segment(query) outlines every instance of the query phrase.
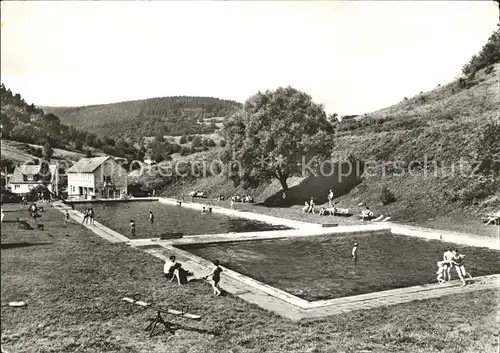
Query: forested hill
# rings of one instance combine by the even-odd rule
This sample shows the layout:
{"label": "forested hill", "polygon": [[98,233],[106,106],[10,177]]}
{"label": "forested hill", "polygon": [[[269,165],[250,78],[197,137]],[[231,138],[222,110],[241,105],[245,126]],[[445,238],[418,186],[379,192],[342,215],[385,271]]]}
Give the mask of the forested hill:
{"label": "forested hill", "polygon": [[133,141],[137,141],[139,137],[154,136],[160,131],[167,135],[185,135],[199,133],[213,133],[217,128],[214,123],[206,123],[203,119],[215,117],[224,117],[230,115],[241,107],[241,103],[209,97],[187,97],[175,96],[169,97],[155,98],[108,104],[77,107],[42,107],[46,111],[59,116],[63,122],[74,127],[102,135],[120,137]]}

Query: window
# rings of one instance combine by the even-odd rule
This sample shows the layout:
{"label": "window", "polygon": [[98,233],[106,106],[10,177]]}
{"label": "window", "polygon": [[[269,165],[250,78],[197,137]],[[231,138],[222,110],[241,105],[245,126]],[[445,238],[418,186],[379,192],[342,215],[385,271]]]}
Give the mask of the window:
{"label": "window", "polygon": [[16,189],[16,190],[20,188],[20,185],[16,185],[18,184],[14,185],[14,189]]}
{"label": "window", "polygon": [[107,183],[111,182],[111,176],[107,175],[109,176],[104,176],[103,179],[104,182],[109,182]]}
{"label": "window", "polygon": [[23,175],[23,181],[26,181],[24,182],[28,181],[28,179],[27,175]]}

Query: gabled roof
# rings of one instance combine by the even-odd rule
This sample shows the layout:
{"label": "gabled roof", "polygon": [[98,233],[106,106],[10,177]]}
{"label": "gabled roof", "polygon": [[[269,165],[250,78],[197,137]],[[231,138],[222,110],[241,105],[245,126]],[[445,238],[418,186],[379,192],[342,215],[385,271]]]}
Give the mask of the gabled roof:
{"label": "gabled roof", "polygon": [[100,166],[106,161],[111,158],[112,160],[112,157],[108,156],[102,156],[104,157],[84,158],[80,159],[77,163],[67,170],[67,173],[92,173]]}
{"label": "gabled roof", "polygon": [[[24,181],[23,175],[36,175],[40,172],[41,164],[37,165],[21,165],[16,167],[14,171],[10,180],[10,184],[17,184],[28,183],[32,184],[37,181]],[[57,169],[57,165],[48,165],[51,173],[51,181],[53,180]]]}

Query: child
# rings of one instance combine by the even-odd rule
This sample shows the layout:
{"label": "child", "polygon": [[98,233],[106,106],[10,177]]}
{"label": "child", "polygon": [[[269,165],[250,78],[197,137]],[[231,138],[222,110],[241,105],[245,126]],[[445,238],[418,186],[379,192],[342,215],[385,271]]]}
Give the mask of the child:
{"label": "child", "polygon": [[354,243],[354,245],[352,249],[351,255],[352,257],[352,261],[355,262],[357,261],[358,257],[358,243]]}
{"label": "child", "polygon": [[437,262],[438,270],[436,273],[437,275],[437,279],[438,283],[445,283],[445,279],[444,281],[443,276],[446,272],[446,262],[444,261],[439,261]]}
{"label": "child", "polygon": [[69,221],[69,217],[70,217],[68,210],[65,211],[65,217],[64,222],[65,226]]}
{"label": "child", "polygon": [[176,257],[172,255],[169,258],[165,263],[164,268],[164,274],[167,279],[171,278],[170,279],[170,282],[173,282],[176,278],[179,285],[181,284],[181,281],[179,273],[182,265],[181,264],[176,262]]}
{"label": "child", "polygon": [[153,211],[149,211],[149,219],[150,223],[154,223],[154,216],[152,212]]}
{"label": "child", "polygon": [[221,271],[222,273],[222,269],[220,266],[220,260],[216,260],[212,262],[214,263],[215,267],[210,274],[204,277],[204,279],[206,279],[211,276],[212,277],[211,282],[210,280],[213,289],[216,296],[220,296],[221,295],[221,291],[219,287],[220,277]]}
{"label": "child", "polygon": [[308,212],[312,213],[314,216],[315,212],[315,206],[314,199],[311,197],[310,201],[309,206],[310,207]]}
{"label": "child", "polygon": [[134,220],[131,220],[130,223],[130,229],[132,236],[135,236],[136,228]]}
{"label": "child", "polygon": [[309,205],[307,201],[306,200],[303,208],[303,212],[308,212],[309,208]]}

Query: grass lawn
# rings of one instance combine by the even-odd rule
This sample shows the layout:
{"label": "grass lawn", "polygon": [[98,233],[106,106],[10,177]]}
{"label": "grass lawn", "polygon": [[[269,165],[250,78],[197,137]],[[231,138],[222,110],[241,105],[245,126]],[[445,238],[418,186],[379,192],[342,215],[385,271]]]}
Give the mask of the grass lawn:
{"label": "grass lawn", "polygon": [[[9,352],[114,352],[118,353],[193,352],[239,352],[359,352],[363,350],[380,353],[389,352],[431,353],[498,352],[497,291],[489,290],[365,311],[359,311],[332,317],[293,323],[232,296],[212,297],[210,287],[205,282],[193,282],[183,287],[162,281],[162,261],[122,244],[112,244],[105,242],[77,224],[62,227],[62,214],[48,207],[42,217],[46,231],[20,231],[12,221],[18,216],[25,218],[26,211],[14,211],[19,206],[5,206],[6,214],[1,230],[1,338],[2,348]],[[191,312],[203,315],[201,322],[178,322],[184,326],[173,335],[162,333],[150,338],[143,330],[155,313],[140,307],[123,304],[121,297],[141,292],[142,298],[159,304],[188,305]],[[8,301],[27,301],[27,308],[12,308],[7,306]]]}
{"label": "grass lawn", "polygon": [[[96,220],[108,227],[130,238],[145,238],[160,237],[162,233],[171,232],[180,232],[186,235],[215,234],[219,233],[261,231],[283,229],[289,229],[284,226],[277,226],[257,221],[211,213],[201,214],[201,207],[199,212],[185,208],[163,204],[159,202],[146,202],[141,202],[76,204],[74,209],[82,211],[87,207],[94,207],[96,215]],[[136,233],[134,237],[130,232],[129,224],[130,220],[134,220],[136,224]],[[153,224],[149,220],[149,211],[153,212],[155,218]]]}
{"label": "grass lawn", "polygon": [[[486,248],[469,247],[436,241],[432,241],[400,235],[385,234],[381,235],[317,237],[311,238],[227,243],[220,244],[183,246],[181,247],[206,259],[219,259],[226,267],[310,301],[328,299],[436,282],[436,262],[442,259],[442,255],[447,246],[459,248],[462,253],[466,255],[465,267],[474,276],[479,276],[500,273],[500,252]],[[354,242],[359,242],[359,260],[352,263],[350,253]],[[453,269],[452,276],[459,278]]]}

